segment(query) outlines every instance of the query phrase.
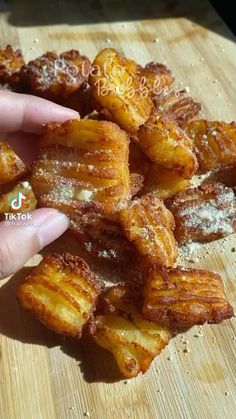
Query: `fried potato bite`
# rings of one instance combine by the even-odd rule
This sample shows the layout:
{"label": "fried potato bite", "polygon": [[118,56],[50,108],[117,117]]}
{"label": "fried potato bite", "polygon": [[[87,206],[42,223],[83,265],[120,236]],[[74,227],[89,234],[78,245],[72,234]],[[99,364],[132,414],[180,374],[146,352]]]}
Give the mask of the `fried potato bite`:
{"label": "fried potato bite", "polygon": [[169,330],[145,319],[136,307],[132,297],[130,297],[128,288],[124,286],[118,286],[113,288],[106,293],[103,312],[92,320],[89,325],[90,333],[97,344],[111,352],[114,356],[120,371],[125,378],[131,378],[137,376],[140,372],[143,373],[148,369],[152,361],[168,343],[172,335]]}
{"label": "fried potato bite", "polygon": [[27,172],[27,168],[21,160],[7,143],[3,142],[0,141],[0,184],[2,184],[17,180],[25,176]]}
{"label": "fried potato bite", "polygon": [[90,219],[90,222],[87,222],[86,227],[81,235],[81,225],[78,230],[74,229],[76,236],[81,244],[83,249],[93,256],[108,262],[122,263],[133,260],[138,257],[135,249],[127,239],[120,225],[116,222],[103,217],[95,217]]}
{"label": "fried potato bite", "polygon": [[171,327],[188,327],[206,322],[211,323],[219,323],[233,316],[233,309],[226,299],[223,288],[223,284],[220,275],[203,270],[178,268],[176,269],[160,269],[159,267],[153,266],[149,271],[144,289],[144,298],[143,313],[145,317],[154,322]]}
{"label": "fried potato bite", "polygon": [[180,176],[186,179],[191,178],[197,170],[198,166],[196,157],[193,151],[193,144],[191,139],[187,135],[170,116],[162,116],[160,117],[158,113],[154,113],[145,124],[140,127],[137,134],[140,145],[143,151],[154,163],[163,168],[171,170]]}
{"label": "fried potato bite", "polygon": [[52,52],[48,52],[24,65],[21,70],[21,76],[28,92],[29,93],[39,96],[58,103],[63,102],[71,94],[78,90],[88,79],[91,68],[91,64],[89,60],[86,56],[82,56],[77,50],[72,50],[59,54]]}
{"label": "fried potato bite", "polygon": [[199,102],[193,101],[195,100],[187,95],[185,90],[177,91],[174,89],[172,90],[164,90],[162,94],[155,97],[155,103],[156,111],[160,114],[170,114],[175,120],[181,128],[185,128],[188,122],[196,116],[201,110],[201,106]]}
{"label": "fried potato bite", "polygon": [[151,99],[147,93],[147,89],[145,86],[145,92],[142,91],[142,86],[140,82],[140,78],[137,72],[138,66],[134,61],[127,59],[122,56],[114,49],[107,48],[98,53],[93,62],[93,70],[90,76],[89,82],[92,88],[93,94],[100,105],[109,111],[113,121],[117,122],[121,128],[132,134],[136,133],[139,126],[145,123],[153,109],[153,104]]}
{"label": "fried potato bite", "polygon": [[52,123],[47,126],[46,131],[41,143],[41,152],[33,167],[32,180],[32,186],[40,206],[57,208],[70,216],[73,221],[78,220],[78,225],[86,224],[97,214],[103,214],[114,219],[120,206],[124,205],[131,195],[130,184],[130,178],[128,166],[128,135],[112,122],[86,120],[76,120],[68,121],[62,124]]}
{"label": "fried potato bite", "polygon": [[134,200],[128,205],[128,207],[120,211],[120,222],[128,239],[132,242],[137,249],[146,259],[148,263],[157,263],[166,266],[174,266],[177,258],[178,250],[177,244],[174,238],[173,232],[174,226],[174,219],[172,215],[165,206],[163,202],[157,198],[154,194],[148,194]]}
{"label": "fried potato bite", "polygon": [[147,93],[151,98],[156,100],[156,96],[164,93],[174,82],[174,78],[172,72],[163,64],[151,62],[147,64],[146,63],[145,67],[138,66],[138,73],[141,79],[141,85],[147,88]]}
{"label": "fried potato bite", "polygon": [[25,63],[21,50],[19,49],[14,50],[11,45],[7,45],[5,49],[0,49],[0,84],[7,84],[14,90],[20,89],[21,81],[20,72],[21,68]]}
{"label": "fried potato bite", "polygon": [[16,210],[12,209],[11,204],[10,206],[12,200],[16,198],[19,194],[20,193],[24,195],[24,197],[20,211],[21,213],[26,212],[33,211],[36,207],[37,202],[34,194],[31,187],[30,183],[27,181],[23,181],[19,183],[11,190],[12,191],[6,193],[1,196],[0,197],[0,220],[1,218],[1,214],[19,212],[19,210]]}
{"label": "fried potato bite", "polygon": [[187,188],[190,184],[189,180],[184,179],[174,172],[167,169],[164,169],[154,164],[151,164],[149,172],[147,177],[144,182],[144,187],[141,192],[148,193],[153,192],[158,198],[164,200],[170,197],[176,193]]}
{"label": "fried potato bite", "polygon": [[42,324],[60,334],[71,336],[76,338],[80,338],[82,334],[82,329],[94,311],[97,298],[102,289],[102,284],[88,266],[81,258],[66,253],[62,255],[56,254],[45,257],[20,286],[18,292],[18,298],[22,306],[33,313]]}
{"label": "fried potato bite", "polygon": [[195,150],[199,164],[199,171],[203,173],[213,170],[221,169],[227,166],[236,165],[236,122],[227,123],[220,121],[209,121],[201,119],[190,122],[187,127],[187,132],[194,142]]}
{"label": "fried potato bite", "polygon": [[175,231],[174,233],[178,243],[183,244],[193,241],[206,242],[218,239],[228,235],[236,231],[236,198],[233,189],[226,187],[222,184],[218,183],[211,183],[194,188],[190,188],[184,191],[178,193],[165,202],[167,206],[174,216],[175,220]]}

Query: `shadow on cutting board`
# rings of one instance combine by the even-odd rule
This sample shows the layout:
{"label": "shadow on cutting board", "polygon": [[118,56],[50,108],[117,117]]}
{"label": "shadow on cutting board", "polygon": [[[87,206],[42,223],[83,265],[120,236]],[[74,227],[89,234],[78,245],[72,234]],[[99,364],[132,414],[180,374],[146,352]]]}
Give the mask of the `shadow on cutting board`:
{"label": "shadow on cutting board", "polygon": [[64,353],[69,356],[78,361],[78,367],[83,375],[86,382],[118,382],[121,378],[120,374],[113,357],[107,352],[95,344],[88,338],[78,341],[60,336],[52,332],[42,325],[30,314],[22,308],[16,299],[17,289],[24,279],[33,270],[27,266],[17,273],[0,288],[0,334],[4,335],[10,338],[24,343],[34,344],[51,348],[59,346]]}
{"label": "shadow on cutting board", "polygon": [[111,354],[94,343],[91,338],[86,337],[81,339],[80,343],[79,343],[72,339],[64,342],[61,346],[61,350],[67,355],[78,361],[78,367],[83,375],[85,381],[89,383],[101,382],[106,383],[110,383],[117,382],[123,379],[114,358],[112,354]]}
{"label": "shadow on cutting board", "polygon": [[[202,27],[220,34],[235,41],[235,37],[224,25],[207,0],[201,0],[197,2],[193,0],[186,2],[179,0],[135,0],[95,0],[36,0],[32,1],[28,0],[3,0],[0,3],[0,12],[8,12],[8,20],[11,25],[18,27],[24,27],[46,25],[66,24],[70,25],[91,24],[106,22],[116,22],[155,19],[166,19],[184,17],[188,18]],[[91,34],[88,28],[88,36]]]}
{"label": "shadow on cutting board", "polygon": [[[24,267],[0,287],[0,335],[3,335],[26,344],[33,344],[51,348],[59,346],[64,353],[78,362],[78,367],[83,375],[86,382],[117,382],[122,378],[112,355],[95,344],[88,336],[84,337],[79,341],[75,339],[63,337],[51,331],[42,325],[28,312],[22,308],[17,300],[17,291],[19,286],[23,281],[31,272],[34,267]],[[62,252],[69,249],[72,254],[79,254],[85,258],[85,254],[80,254],[78,245],[70,234],[64,234],[62,237],[42,251],[42,256],[54,252]],[[100,276],[104,276],[104,271],[100,270]]]}
{"label": "shadow on cutting board", "polygon": [[0,289],[0,334],[4,335],[16,340],[26,343],[30,343],[52,347],[59,344],[56,341],[55,335],[49,330],[44,327],[34,319],[31,315],[21,308],[21,307],[17,300],[17,291],[20,284],[30,273],[33,269],[30,267],[25,267],[10,278]]}

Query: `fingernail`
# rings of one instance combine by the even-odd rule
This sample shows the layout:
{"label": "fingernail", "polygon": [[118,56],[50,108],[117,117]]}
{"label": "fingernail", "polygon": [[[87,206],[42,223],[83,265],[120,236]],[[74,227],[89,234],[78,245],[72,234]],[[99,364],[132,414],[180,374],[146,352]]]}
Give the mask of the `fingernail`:
{"label": "fingernail", "polygon": [[55,240],[59,237],[68,229],[69,225],[69,220],[67,216],[53,209],[39,209],[34,212],[32,219],[37,231],[38,241],[39,239],[40,247],[42,248],[46,246]]}

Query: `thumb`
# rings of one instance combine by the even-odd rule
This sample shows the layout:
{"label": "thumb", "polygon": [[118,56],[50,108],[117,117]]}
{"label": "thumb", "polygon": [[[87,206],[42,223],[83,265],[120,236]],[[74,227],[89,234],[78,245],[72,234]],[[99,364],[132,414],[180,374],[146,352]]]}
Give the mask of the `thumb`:
{"label": "thumb", "polygon": [[1,279],[17,271],[35,254],[44,247],[56,239],[66,231],[69,226],[69,219],[63,214],[54,209],[48,209],[39,209],[29,214],[30,219],[27,221],[16,220],[12,221],[4,221],[0,223],[0,279]]}

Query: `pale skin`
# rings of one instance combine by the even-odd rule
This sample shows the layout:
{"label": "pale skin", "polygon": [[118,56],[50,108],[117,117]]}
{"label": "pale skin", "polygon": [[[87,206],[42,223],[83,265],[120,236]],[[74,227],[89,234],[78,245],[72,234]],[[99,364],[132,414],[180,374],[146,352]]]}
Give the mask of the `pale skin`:
{"label": "pale skin", "polygon": [[[79,114],[72,110],[65,108],[43,99],[28,95],[19,94],[0,90],[0,140],[6,140],[10,144],[25,163],[30,166],[37,154],[38,148],[39,137],[45,123],[56,121],[61,122],[71,119],[79,119]],[[30,258],[44,247],[55,240],[66,231],[69,225],[69,221],[67,217],[54,209],[47,208],[43,208],[32,211],[32,221],[28,221],[26,225],[22,226],[7,225],[4,221],[0,223],[0,280],[18,271]]]}

